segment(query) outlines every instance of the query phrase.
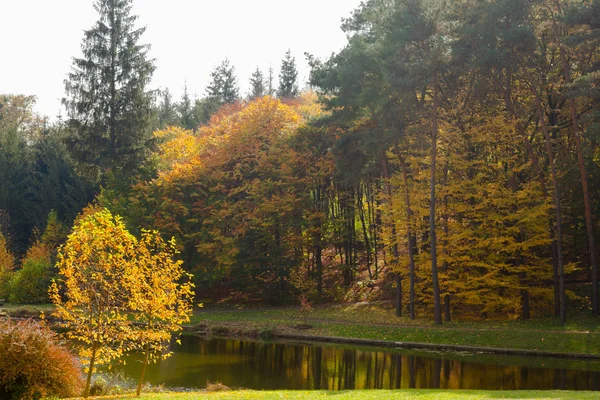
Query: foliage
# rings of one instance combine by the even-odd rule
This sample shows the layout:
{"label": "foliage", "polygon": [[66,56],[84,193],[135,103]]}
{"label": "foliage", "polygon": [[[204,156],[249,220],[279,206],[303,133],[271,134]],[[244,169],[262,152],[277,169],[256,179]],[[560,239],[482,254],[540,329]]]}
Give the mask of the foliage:
{"label": "foliage", "polygon": [[[138,386],[137,392],[139,396],[144,380],[144,375],[147,364],[166,358],[172,353],[166,349],[173,333],[181,330],[181,324],[189,322],[193,307],[193,285],[189,281],[192,276],[183,272],[181,260],[175,262],[174,258],[177,252],[174,238],[168,243],[164,242],[157,231],[147,231],[143,230],[141,238],[137,243],[135,251],[136,255],[131,271],[124,278],[123,286],[127,292],[128,300],[127,307],[132,313],[136,321],[140,323],[137,327],[135,334],[136,347],[145,353],[143,371]],[[188,278],[186,282],[182,282],[184,277]]]}
{"label": "foliage", "polygon": [[228,59],[226,59],[211,72],[211,81],[206,88],[206,92],[209,99],[214,99],[217,105],[219,106],[236,102],[239,98],[239,89],[236,76],[235,75],[235,69]]}
{"label": "foliage", "polygon": [[0,297],[4,298],[8,297],[9,291],[9,287],[10,281],[14,267],[15,261],[14,255],[9,251],[5,237],[0,232]]}
{"label": "foliage", "polygon": [[54,274],[50,247],[38,239],[29,249],[21,263],[21,268],[13,273],[10,283],[10,294],[9,298],[10,302],[26,304],[35,303],[46,303],[49,301],[48,294],[48,289]]}
{"label": "foliage", "polygon": [[55,396],[64,397],[71,397],[79,395],[83,381],[81,375],[79,362],[63,345],[59,343],[54,332],[44,325],[32,320],[14,322],[9,318],[0,319],[0,373],[0,398],[5,399],[32,399],[47,398]]}
{"label": "foliage", "polygon": [[295,57],[293,57],[290,49],[286,53],[284,58],[281,63],[281,67],[279,77],[279,86],[277,92],[278,99],[286,99],[294,98],[299,94],[297,80],[298,74],[295,61]]}
{"label": "foliage", "polygon": [[131,15],[132,0],[96,0],[93,5],[98,14],[98,22],[90,29],[85,31],[82,43],[82,58],[74,58],[71,72],[65,83],[67,97],[62,101],[67,109],[70,134],[67,140],[69,150],[80,172],[93,180],[98,180],[109,170],[116,171],[119,175],[130,176],[146,157],[151,133],[149,129],[151,109],[151,99],[147,89],[154,70],[154,62],[147,57],[149,46],[138,43],[146,28],[135,28],[136,16]]}
{"label": "foliage", "polygon": [[257,98],[262,97],[266,94],[265,81],[262,71],[258,67],[253,73],[250,80],[250,94],[248,95],[249,101]]}
{"label": "foliage", "polygon": [[130,276],[137,241],[126,229],[119,216],[115,217],[108,211],[88,208],[79,218],[65,244],[60,250],[57,263],[59,280],[53,283],[50,289],[50,297],[56,308],[53,314],[62,321],[60,325],[67,329],[66,336],[83,344],[77,349],[86,366],[88,376],[85,393],[89,394],[91,375],[96,365],[101,365],[119,357],[131,347],[132,331],[126,310],[127,295],[123,283],[126,278]]}

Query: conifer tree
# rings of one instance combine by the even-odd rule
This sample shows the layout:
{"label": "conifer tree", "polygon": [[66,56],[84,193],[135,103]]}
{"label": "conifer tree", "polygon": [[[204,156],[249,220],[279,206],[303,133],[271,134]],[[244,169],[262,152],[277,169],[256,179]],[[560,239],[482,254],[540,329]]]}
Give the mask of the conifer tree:
{"label": "conifer tree", "polygon": [[285,57],[282,61],[279,79],[279,86],[277,94],[279,98],[285,99],[286,98],[294,98],[298,96],[298,89],[297,80],[298,74],[296,66],[295,59],[291,54],[291,50],[287,50]]}
{"label": "conifer tree", "polygon": [[85,32],[81,47],[83,53],[81,58],[74,58],[72,68],[65,83],[66,95],[63,101],[68,113],[68,124],[71,130],[68,140],[69,148],[81,173],[97,181],[108,170],[123,173],[135,170],[145,156],[151,136],[149,125],[152,111],[151,106],[152,97],[147,88],[155,68],[153,60],[148,58],[149,45],[138,43],[146,28],[135,28],[137,16],[131,15],[132,0],[96,0],[94,5],[99,17],[94,26]]}
{"label": "conifer tree", "polygon": [[172,96],[168,88],[160,93],[161,101],[158,112],[158,119],[160,128],[177,124],[177,118],[176,107],[172,101]]}
{"label": "conifer tree", "polygon": [[267,95],[272,96],[276,95],[275,94],[274,81],[274,74],[272,66],[270,66],[269,69],[269,74],[267,80]]}
{"label": "conifer tree", "polygon": [[189,130],[195,130],[198,128],[199,122],[195,112],[195,106],[193,103],[188,91],[187,84],[185,84],[184,88],[184,92],[182,96],[181,100],[177,105],[177,110],[179,118],[179,122],[182,127]]}
{"label": "conifer tree", "polygon": [[236,102],[239,98],[239,88],[235,74],[235,67],[230,64],[230,60],[226,59],[218,66],[217,66],[211,74],[211,81],[206,89],[207,94],[209,98],[215,99],[217,104],[222,105]]}
{"label": "conifer tree", "polygon": [[258,67],[253,73],[250,80],[251,87],[251,91],[249,97],[251,99],[262,97],[265,95],[265,84],[263,74]]}

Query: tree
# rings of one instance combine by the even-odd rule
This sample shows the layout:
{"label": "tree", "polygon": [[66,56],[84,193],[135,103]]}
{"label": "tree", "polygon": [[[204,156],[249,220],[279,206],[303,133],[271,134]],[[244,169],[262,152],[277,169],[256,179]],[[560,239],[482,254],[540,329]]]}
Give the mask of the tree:
{"label": "tree", "polygon": [[182,127],[189,130],[197,130],[199,125],[200,125],[201,119],[197,110],[197,106],[198,100],[194,101],[190,97],[186,83],[184,86],[184,91],[182,97],[180,101],[176,106],[179,122]]}
{"label": "tree", "polygon": [[267,78],[267,83],[266,94],[273,97],[275,95],[274,80],[274,72],[272,66],[270,66],[269,69],[269,74]]}
{"label": "tree", "polygon": [[0,296],[4,297],[8,295],[9,285],[10,280],[12,276],[12,272],[14,268],[15,260],[14,255],[10,251],[8,247],[7,242],[3,234],[0,231]]}
{"label": "tree", "polygon": [[[163,129],[168,126],[175,125],[178,123],[177,113],[176,106],[172,101],[172,96],[168,88],[161,92],[160,91],[161,101],[158,112],[158,117],[159,129]],[[187,88],[186,86],[185,92],[187,92]]]}
{"label": "tree", "polygon": [[[137,395],[140,395],[148,363],[167,357],[172,353],[165,351],[173,332],[181,330],[181,324],[189,321],[193,306],[193,285],[189,281],[191,275],[184,273],[181,260],[175,261],[175,256],[177,252],[174,238],[166,244],[157,231],[150,231],[142,230],[142,236],[136,247],[136,261],[131,272],[127,277],[124,284],[129,296],[128,307],[133,313],[135,320],[142,324],[138,325],[136,341],[139,350],[144,351],[144,361],[142,371],[137,388]],[[184,277],[188,278],[186,282],[181,282]]]}
{"label": "tree", "polygon": [[131,279],[132,267],[137,241],[127,230],[120,217],[114,216],[107,210],[88,207],[79,218],[65,244],[60,250],[57,263],[59,280],[52,283],[50,290],[50,297],[56,308],[54,315],[62,321],[61,325],[67,328],[66,337],[85,344],[77,350],[87,365],[87,377],[84,396],[88,397],[92,374],[96,365],[104,364],[120,356],[131,347],[132,330],[128,320],[126,287],[123,283],[126,279]]}
{"label": "tree", "polygon": [[259,97],[263,97],[266,93],[265,92],[265,83],[263,75],[258,67],[253,73],[250,80],[251,90],[250,89],[249,99],[255,99]]}
{"label": "tree", "polygon": [[277,93],[277,95],[280,99],[293,98],[297,97],[299,92],[297,82],[298,74],[295,61],[295,57],[293,57],[290,50],[288,50],[285,55],[284,59],[282,60],[279,78],[279,87]]}
{"label": "tree", "polygon": [[225,59],[222,63],[215,68],[211,74],[211,81],[206,89],[207,96],[212,99],[215,99],[219,106],[236,102],[239,98],[239,89],[236,76],[235,75],[235,67],[231,65],[229,59]]}
{"label": "tree", "polygon": [[98,22],[90,29],[85,31],[82,46],[83,58],[74,58],[72,68],[65,83],[66,93],[63,103],[67,109],[69,126],[71,133],[67,140],[71,154],[81,173],[98,181],[108,170],[129,177],[146,157],[151,135],[150,127],[152,97],[147,88],[155,68],[154,63],[147,55],[149,45],[138,44],[145,28],[135,28],[136,16],[131,15],[132,0],[95,0],[94,7],[99,15]]}

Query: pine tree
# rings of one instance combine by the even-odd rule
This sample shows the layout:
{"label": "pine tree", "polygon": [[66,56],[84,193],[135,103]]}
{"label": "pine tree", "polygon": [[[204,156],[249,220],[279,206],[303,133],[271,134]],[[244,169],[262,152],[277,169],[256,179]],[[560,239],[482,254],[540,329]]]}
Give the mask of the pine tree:
{"label": "pine tree", "polygon": [[217,66],[211,74],[211,81],[206,90],[208,97],[216,100],[219,105],[233,103],[239,100],[239,88],[235,74],[235,68],[230,64],[230,60],[226,59],[218,66]]}
{"label": "pine tree", "polygon": [[187,82],[184,87],[184,91],[180,102],[176,106],[179,118],[179,124],[184,128],[190,130],[195,130],[198,128],[199,122],[195,112],[195,106],[188,92]]}
{"label": "pine tree", "polygon": [[269,69],[269,74],[267,80],[267,95],[272,96],[272,98],[275,94],[274,83],[274,75],[272,66],[270,66]]}
{"label": "pine tree", "polygon": [[65,83],[67,96],[62,100],[67,109],[71,134],[68,140],[70,150],[80,172],[91,178],[98,180],[106,172],[110,170],[121,173],[134,171],[145,157],[151,136],[149,125],[152,111],[151,106],[152,98],[147,88],[155,68],[153,60],[148,58],[149,45],[139,44],[139,40],[146,28],[135,28],[137,16],[131,15],[132,0],[96,0],[94,6],[100,17],[93,27],[85,32],[82,44],[82,58],[74,58],[72,68]]}
{"label": "pine tree", "polygon": [[174,125],[178,123],[177,119],[176,107],[172,100],[172,96],[168,88],[160,93],[161,101],[158,112],[158,119],[159,125],[161,129],[167,126]]}
{"label": "pine tree", "polygon": [[291,50],[287,50],[285,57],[282,61],[279,79],[279,86],[277,94],[279,98],[283,99],[288,98],[293,98],[298,96],[298,90],[297,79],[298,73],[296,67],[295,58],[291,54]]}
{"label": "pine tree", "polygon": [[265,81],[262,72],[258,67],[252,75],[250,81],[251,87],[251,91],[249,95],[249,99],[254,99],[265,96]]}

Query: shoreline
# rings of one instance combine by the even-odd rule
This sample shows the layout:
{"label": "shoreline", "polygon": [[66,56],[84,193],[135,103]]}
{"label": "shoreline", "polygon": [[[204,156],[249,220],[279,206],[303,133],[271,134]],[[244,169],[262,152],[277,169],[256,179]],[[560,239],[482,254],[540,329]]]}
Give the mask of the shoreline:
{"label": "shoreline", "polygon": [[275,329],[261,332],[257,329],[250,329],[246,331],[232,331],[229,327],[204,325],[199,327],[187,325],[182,327],[184,332],[202,336],[212,336],[224,338],[244,339],[245,338],[263,340],[289,340],[312,344],[317,343],[348,344],[362,346],[386,348],[423,350],[454,353],[459,352],[466,352],[480,354],[492,354],[514,356],[537,357],[544,357],[561,359],[584,360],[600,360],[600,354],[560,352],[551,352],[540,350],[527,350],[523,349],[445,344],[417,342],[409,342],[334,336],[314,335],[284,332]]}

